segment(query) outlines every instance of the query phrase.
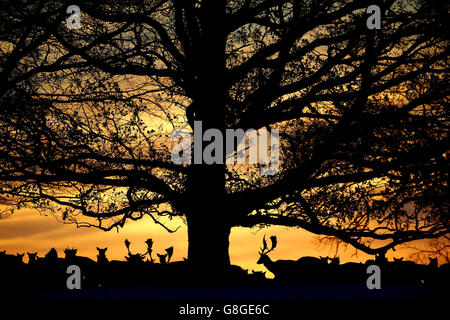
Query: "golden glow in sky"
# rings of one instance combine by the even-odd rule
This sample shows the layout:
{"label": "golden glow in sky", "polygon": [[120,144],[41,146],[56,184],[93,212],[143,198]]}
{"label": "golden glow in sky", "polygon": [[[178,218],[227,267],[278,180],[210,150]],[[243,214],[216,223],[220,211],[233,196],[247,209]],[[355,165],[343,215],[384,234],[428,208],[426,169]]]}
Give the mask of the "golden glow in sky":
{"label": "golden glow in sky", "polygon": [[[97,253],[96,247],[108,247],[107,256],[109,260],[123,260],[127,252],[123,240],[128,239],[131,243],[130,249],[134,253],[146,251],[145,239],[150,238],[154,239],[154,259],[157,253],[164,254],[167,247],[174,246],[174,252],[172,261],[183,260],[187,255],[187,230],[180,218],[174,226],[183,225],[176,233],[169,233],[161,227],[155,224],[148,218],[144,218],[138,221],[130,221],[123,229],[106,232],[93,228],[77,228],[72,224],[64,224],[59,222],[52,216],[40,215],[29,209],[23,209],[6,219],[0,220],[0,251],[6,250],[10,254],[33,252],[38,252],[38,256],[42,257],[52,247],[56,248],[60,257],[64,256],[63,251],[66,247],[77,248],[79,256],[87,256],[95,260]],[[291,259],[296,260],[303,256],[335,256],[335,249],[316,245],[317,236],[300,229],[291,229],[279,226],[275,226],[262,229],[233,228],[230,237],[230,255],[232,264],[239,265],[245,269],[259,271],[266,271],[265,267],[255,264],[259,256],[258,251],[262,244],[263,235],[276,235],[280,245],[270,254],[271,260],[284,259]],[[352,261],[364,261],[373,257],[360,252],[354,257],[355,250],[350,248],[345,251],[341,250],[338,254],[341,262]],[[408,252],[404,250],[396,250],[396,256],[408,256]],[[28,257],[24,256],[24,261],[27,262]],[[267,271],[268,276],[272,275]]]}

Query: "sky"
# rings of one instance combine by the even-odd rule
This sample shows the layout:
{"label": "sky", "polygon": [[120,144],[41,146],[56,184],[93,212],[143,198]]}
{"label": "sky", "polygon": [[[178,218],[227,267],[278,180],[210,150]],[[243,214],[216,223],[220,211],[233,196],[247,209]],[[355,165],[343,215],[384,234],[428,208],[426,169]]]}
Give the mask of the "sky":
{"label": "sky", "polygon": [[[154,241],[154,259],[157,253],[164,254],[167,247],[174,246],[174,252],[172,261],[183,260],[187,255],[187,230],[181,219],[173,224],[183,226],[174,233],[169,233],[160,226],[156,225],[148,218],[129,222],[118,233],[115,229],[108,232],[93,228],[77,228],[72,224],[64,224],[58,221],[51,215],[46,216],[29,209],[21,209],[8,218],[0,220],[0,251],[6,250],[10,254],[33,252],[38,252],[38,256],[43,256],[54,246],[57,250],[60,257],[64,256],[63,252],[65,248],[77,248],[79,256],[86,256],[96,260],[97,251],[95,247],[108,247],[107,256],[110,260],[124,260],[127,251],[123,240],[128,239],[131,243],[131,253],[146,252],[145,240],[151,237]],[[317,245],[317,236],[301,229],[274,226],[261,229],[257,228],[233,228],[230,237],[230,256],[232,264],[239,265],[245,269],[259,271],[267,271],[262,265],[255,264],[259,257],[258,251],[262,244],[263,235],[269,236],[276,235],[278,239],[278,247],[268,255],[274,260],[281,259],[297,259],[303,256],[326,256],[335,257],[335,248]],[[341,262],[354,261],[364,261],[373,257],[360,252],[355,256],[355,250],[349,247],[346,251],[340,250],[338,254]],[[396,256],[408,256],[408,252],[400,250],[396,252]],[[268,271],[266,276],[272,276]],[[27,256],[23,260],[27,262]]]}

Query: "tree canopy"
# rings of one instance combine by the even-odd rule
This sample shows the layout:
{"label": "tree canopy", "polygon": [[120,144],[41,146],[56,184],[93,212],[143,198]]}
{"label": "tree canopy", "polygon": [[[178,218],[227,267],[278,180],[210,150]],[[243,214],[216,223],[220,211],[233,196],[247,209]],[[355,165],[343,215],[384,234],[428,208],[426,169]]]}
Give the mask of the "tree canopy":
{"label": "tree canopy", "polygon": [[[230,262],[227,256],[229,228],[236,226],[279,225],[302,228],[316,234],[335,237],[367,253],[383,252],[400,244],[418,239],[435,238],[449,233],[448,192],[449,58],[448,7],[444,2],[389,0],[372,1],[322,0],[182,0],[106,1],[17,0],[6,2],[0,24],[0,80],[1,84],[0,135],[0,200],[8,209],[29,206],[45,211],[53,210],[63,221],[110,230],[147,215],[170,231],[163,220],[178,216],[186,218],[189,230],[189,259],[205,262],[205,251],[217,251],[217,258],[207,257],[219,264]],[[202,121],[205,128],[280,129],[280,169],[274,176],[262,176],[254,165],[174,165],[170,156],[172,131],[181,128],[192,130],[194,121]],[[366,8],[375,3],[382,9],[381,30],[368,30]],[[73,3],[81,8],[81,29],[68,29],[66,8]]]}

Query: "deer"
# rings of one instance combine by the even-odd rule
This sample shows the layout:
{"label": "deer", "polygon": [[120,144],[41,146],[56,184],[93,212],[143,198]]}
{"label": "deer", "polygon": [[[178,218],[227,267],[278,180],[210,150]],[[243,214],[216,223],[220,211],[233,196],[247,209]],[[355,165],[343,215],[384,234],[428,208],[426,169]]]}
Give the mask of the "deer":
{"label": "deer", "polygon": [[427,284],[433,284],[438,282],[438,277],[439,273],[438,260],[435,256],[434,258],[429,257],[429,261],[428,265],[424,265],[422,274],[423,274],[421,282]]}
{"label": "deer", "polygon": [[269,250],[267,246],[266,236],[264,236],[263,241],[263,246],[258,253],[260,254],[260,258],[258,259],[257,264],[263,264],[266,269],[273,273],[275,277],[279,277],[281,263],[285,262],[283,261],[279,261],[275,262],[271,260],[271,259],[267,254],[275,249],[275,248],[277,244],[277,240],[276,236],[272,236],[270,237],[271,243],[271,247]]}
{"label": "deer", "polygon": [[266,272],[264,271],[258,271],[252,270],[252,272],[250,274],[251,278],[253,278],[253,279],[258,281],[262,280],[266,280],[266,275],[265,277]]}
{"label": "deer", "polygon": [[47,254],[46,254],[42,260],[44,262],[48,264],[57,264],[61,262],[61,260],[62,259],[58,258],[58,254],[55,248],[51,248]]}
{"label": "deer", "polygon": [[431,258],[430,256],[429,261],[428,268],[433,271],[436,271],[438,268],[438,260],[435,256],[435,258]]}
{"label": "deer", "polygon": [[142,254],[138,253],[135,254],[131,253],[130,248],[129,248],[131,243],[127,240],[129,239],[125,239],[125,245],[128,251],[128,256],[125,256],[125,260],[126,259],[128,263],[143,263],[144,261],[145,256],[147,253]]}
{"label": "deer", "polygon": [[288,260],[282,260],[272,261],[268,255],[268,253],[274,250],[277,245],[277,236],[270,236],[271,246],[269,250],[266,239],[264,235],[263,242],[263,247],[259,250],[260,257],[256,264],[263,264],[268,270],[274,274],[276,279],[280,280],[289,280],[303,278],[309,276],[308,272],[317,272],[317,267],[327,265],[327,258],[302,257],[296,261]]}
{"label": "deer", "polygon": [[318,257],[320,258],[314,257],[306,256],[298,259],[296,262],[303,264],[308,264],[306,265],[313,264],[311,265],[319,264],[324,265],[322,264],[327,264],[330,258],[326,257]]}
{"label": "deer", "polygon": [[340,265],[340,259],[339,257],[336,257],[332,258],[326,258],[329,260],[330,260],[329,266],[330,265],[336,266]]}
{"label": "deer", "polygon": [[102,248],[96,247],[96,248],[98,252],[97,259],[97,263],[100,264],[105,264],[109,262],[109,261],[106,256],[106,252],[108,248]]}
{"label": "deer", "polygon": [[2,251],[1,253],[0,251],[0,263],[4,265],[11,265],[22,264],[23,262],[23,258],[24,254],[21,254],[17,253],[16,255],[6,254],[6,251]]}
{"label": "deer", "polygon": [[83,282],[82,286],[86,287],[86,286],[90,287],[96,285],[95,276],[93,276],[96,268],[95,262],[91,259],[87,257],[79,256],[77,254],[77,249],[73,248],[66,248],[64,251],[65,255],[64,264],[68,266],[69,265],[76,265],[80,267],[82,276],[81,278]]}
{"label": "deer", "polygon": [[161,264],[166,264],[170,263],[170,260],[173,254],[173,246],[166,249],[166,254],[157,254],[157,255],[159,259]]}
{"label": "deer", "polygon": [[386,257],[386,251],[381,251],[375,254],[375,259],[370,259],[365,262],[366,265],[373,264],[380,266],[385,264],[389,263],[388,259]]}
{"label": "deer", "polygon": [[72,248],[72,249],[67,248],[64,250],[65,256],[65,262],[72,264],[81,265],[92,264],[95,262],[91,259],[86,257],[78,256],[77,255],[77,249]]}
{"label": "deer", "polygon": [[16,262],[19,264],[22,264],[23,263],[23,259],[24,255],[23,253],[21,254],[17,253],[16,256],[16,260],[17,258]]}
{"label": "deer", "polygon": [[33,253],[31,253],[27,252],[28,258],[28,264],[37,264],[39,259],[37,256],[37,252]]}
{"label": "deer", "polygon": [[348,262],[339,265],[337,269],[337,275],[335,281],[342,283],[361,283],[367,279],[367,275],[366,271],[368,266],[360,262]]}

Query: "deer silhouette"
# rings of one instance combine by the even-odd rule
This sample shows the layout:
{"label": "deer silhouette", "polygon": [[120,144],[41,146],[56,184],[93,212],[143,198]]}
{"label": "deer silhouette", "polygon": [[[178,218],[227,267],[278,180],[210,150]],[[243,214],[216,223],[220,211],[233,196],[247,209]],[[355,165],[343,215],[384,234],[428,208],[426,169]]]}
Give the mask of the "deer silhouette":
{"label": "deer silhouette", "polygon": [[23,253],[21,254],[17,253],[16,256],[16,260],[17,258],[16,262],[19,264],[22,264],[23,263],[23,259],[24,255]]}
{"label": "deer silhouette", "polygon": [[77,255],[77,249],[73,248],[72,249],[66,248],[64,251],[65,254],[64,265],[76,265],[80,267],[82,275],[81,280],[82,278],[82,287],[88,287],[95,286],[97,283],[93,274],[95,274],[96,265],[94,261],[90,258]]}
{"label": "deer silhouette", "polygon": [[340,259],[339,257],[336,257],[332,258],[326,258],[329,260],[330,260],[329,266],[330,265],[336,266],[340,265]]}
{"label": "deer silhouette", "polygon": [[166,249],[166,254],[160,255],[162,254],[157,254],[158,258],[160,259],[160,263],[162,264],[166,264],[170,263],[170,260],[173,254],[173,246]]}
{"label": "deer silhouette", "polygon": [[365,262],[366,265],[373,264],[380,266],[390,262],[388,260],[386,257],[386,251],[382,251],[380,252],[375,254],[375,259],[370,259]]}
{"label": "deer silhouette", "polygon": [[131,244],[128,239],[125,239],[125,245],[128,251],[128,256],[125,256],[125,259],[130,263],[143,263],[146,253],[142,254],[138,253],[135,254],[131,253],[130,248],[130,244]]}
{"label": "deer silhouette", "polygon": [[77,249],[72,248],[72,249],[67,248],[64,250],[65,256],[65,262],[69,264],[82,265],[92,264],[95,262],[91,259],[86,257],[78,256],[77,255]]}
{"label": "deer silhouette", "polygon": [[302,257],[296,261],[290,260],[282,260],[272,261],[268,254],[276,248],[277,244],[277,240],[276,236],[270,236],[271,246],[269,250],[266,239],[264,235],[263,242],[263,246],[259,253],[260,257],[256,264],[262,264],[271,272],[275,275],[275,279],[280,280],[304,280],[318,273],[319,273],[320,266],[326,266],[328,258]]}
{"label": "deer silhouette", "polygon": [[24,254],[21,254],[17,253],[16,255],[6,254],[6,251],[2,251],[1,253],[0,251],[0,263],[3,265],[11,265],[22,264],[23,262],[23,258]]}
{"label": "deer silhouette", "polygon": [[429,261],[428,267],[432,270],[434,271],[438,269],[438,263],[437,258],[431,258],[430,256]]}
{"label": "deer silhouette", "polygon": [[58,258],[58,254],[55,248],[51,248],[48,253],[44,256],[43,261],[44,262],[48,264],[56,264],[62,261]]}
{"label": "deer silhouette", "polygon": [[252,270],[252,272],[250,274],[251,277],[256,280],[266,280],[266,275],[265,277],[266,272],[262,271],[258,271]]}
{"label": "deer silhouette", "polygon": [[28,258],[28,264],[35,264],[37,263],[39,258],[37,256],[37,252],[33,253],[31,253],[27,252]]}
{"label": "deer silhouette", "polygon": [[108,248],[102,248],[96,247],[96,248],[98,252],[97,259],[97,263],[101,264],[105,264],[109,262],[109,261],[106,256],[106,252]]}
{"label": "deer silhouette", "polygon": [[152,263],[154,263],[154,260],[152,256],[152,252],[153,252],[152,248],[153,244],[153,240],[150,238],[146,240],[147,248],[147,252],[149,255],[151,264]]}
{"label": "deer silhouette", "polygon": [[438,260],[436,257],[432,258],[430,256],[429,260],[429,264],[424,267],[423,271],[422,282],[426,284],[433,284],[439,282],[438,276],[439,272],[438,271],[439,269],[438,264]]}
{"label": "deer silhouette", "polygon": [[366,278],[367,280],[367,275],[366,271],[368,266],[359,262],[348,262],[338,266],[337,276],[335,281],[343,283],[362,283]]}
{"label": "deer silhouette", "polygon": [[391,263],[394,265],[396,265],[400,267],[412,266],[416,266],[416,263],[412,261],[407,261],[402,257],[400,258],[394,258],[394,261]]}

